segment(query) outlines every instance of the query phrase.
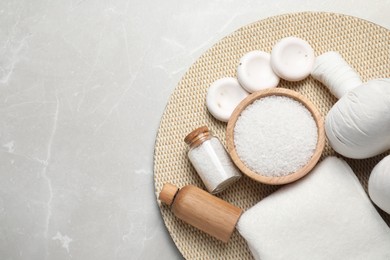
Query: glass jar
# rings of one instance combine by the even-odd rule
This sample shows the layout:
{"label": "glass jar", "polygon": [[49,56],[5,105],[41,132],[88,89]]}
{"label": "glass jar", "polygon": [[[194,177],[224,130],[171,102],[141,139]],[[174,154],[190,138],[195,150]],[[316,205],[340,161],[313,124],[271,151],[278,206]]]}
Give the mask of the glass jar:
{"label": "glass jar", "polygon": [[203,126],[196,129],[186,136],[184,140],[189,146],[188,157],[209,192],[213,194],[220,192],[240,178],[241,174],[232,161],[229,155],[222,144],[217,137],[212,136],[207,126]]}

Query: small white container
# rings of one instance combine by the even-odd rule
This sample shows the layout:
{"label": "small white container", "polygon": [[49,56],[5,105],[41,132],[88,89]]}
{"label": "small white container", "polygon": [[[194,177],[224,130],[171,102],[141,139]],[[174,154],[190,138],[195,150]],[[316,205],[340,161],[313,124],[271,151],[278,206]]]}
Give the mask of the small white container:
{"label": "small white container", "polygon": [[211,135],[207,126],[202,126],[204,127],[197,128],[185,137],[185,141],[189,146],[188,157],[209,192],[213,194],[220,192],[239,179],[241,176],[240,172],[233,163],[229,155],[217,137]]}
{"label": "small white container", "polygon": [[210,113],[217,119],[224,122],[228,121],[232,113],[239,103],[245,98],[249,95],[240,85],[237,79],[230,77],[226,77],[215,81],[211,85],[208,90],[206,98],[206,105]]}
{"label": "small white container", "polygon": [[314,51],[308,42],[302,39],[295,37],[287,37],[280,40],[273,48],[271,54],[271,65],[274,71],[279,77],[284,79],[288,81],[300,81],[309,76],[313,67],[315,59]]}
{"label": "small white container", "polygon": [[279,82],[279,77],[274,73],[272,69],[270,60],[271,56],[270,54],[262,51],[252,51],[245,54],[240,60],[239,65],[237,69],[237,76],[238,80],[243,88],[247,91],[251,93],[268,88],[273,88],[277,86]]}

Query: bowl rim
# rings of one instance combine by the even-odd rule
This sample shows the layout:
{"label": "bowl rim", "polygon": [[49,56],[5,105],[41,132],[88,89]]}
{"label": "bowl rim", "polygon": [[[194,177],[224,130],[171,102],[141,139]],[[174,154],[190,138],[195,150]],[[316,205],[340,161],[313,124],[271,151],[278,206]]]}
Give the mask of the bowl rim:
{"label": "bowl rim", "polygon": [[[228,122],[226,130],[226,143],[228,152],[234,163],[245,175],[258,182],[265,183],[263,184],[279,185],[293,182],[307,175],[314,167],[320,158],[325,145],[325,139],[324,120],[317,108],[310,100],[298,92],[289,89],[277,87],[279,88],[272,88],[259,91],[253,93],[240,102],[233,112]],[[255,101],[268,96],[283,96],[291,98],[299,102],[307,108],[312,115],[317,127],[317,132],[318,136],[317,141],[316,148],[311,158],[307,163],[307,164],[295,172],[284,176],[266,176],[251,170],[251,169],[244,164],[239,157],[235,148],[234,139],[234,128],[239,117],[244,110]]]}

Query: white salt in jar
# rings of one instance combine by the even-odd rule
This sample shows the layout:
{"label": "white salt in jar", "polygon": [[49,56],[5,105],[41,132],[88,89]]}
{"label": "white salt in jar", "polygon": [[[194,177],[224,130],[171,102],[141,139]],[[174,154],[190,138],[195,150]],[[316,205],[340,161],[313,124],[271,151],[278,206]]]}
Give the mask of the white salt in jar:
{"label": "white salt in jar", "polygon": [[220,192],[240,178],[241,174],[231,160],[229,155],[217,137],[211,135],[207,125],[196,129],[186,136],[184,140],[189,146],[188,157],[209,192],[213,194]]}

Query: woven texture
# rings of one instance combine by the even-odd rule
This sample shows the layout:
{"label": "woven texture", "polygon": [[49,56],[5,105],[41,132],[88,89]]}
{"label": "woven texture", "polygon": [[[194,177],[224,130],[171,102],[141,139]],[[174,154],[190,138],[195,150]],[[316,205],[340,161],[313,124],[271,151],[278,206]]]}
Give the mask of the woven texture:
{"label": "woven texture", "polygon": [[[161,121],[155,145],[154,167],[155,190],[157,195],[161,191],[163,184],[169,182],[180,187],[190,184],[203,188],[205,187],[187,158],[187,146],[183,140],[186,135],[199,126],[207,125],[226,147],[225,138],[226,124],[216,120],[208,113],[205,103],[207,90],[211,83],[220,78],[228,76],[236,77],[236,70],[240,57],[253,50],[271,51],[273,45],[282,38],[289,36],[296,36],[307,40],[318,55],[328,51],[339,51],[344,58],[361,76],[364,81],[376,78],[390,77],[390,32],[384,28],[369,22],[356,18],[338,14],[305,12],[272,17],[243,27],[221,40],[206,52],[192,65],[179,83],[169,101]],[[186,259],[253,259],[244,239],[235,231],[230,241],[226,245],[177,219],[166,206],[159,203],[161,213],[167,228],[176,246]],[[279,187],[257,183],[243,176],[239,181],[217,196],[245,210],[252,206],[271,193]],[[293,83],[281,80],[279,86],[297,91],[309,98],[324,116],[336,101],[335,97],[320,83],[309,77],[302,81]],[[368,176],[372,169],[386,154],[383,154],[372,158],[363,160],[346,159],[367,191]],[[321,159],[330,155],[336,155],[327,143]],[[378,209],[385,221],[390,225],[390,216]]]}

